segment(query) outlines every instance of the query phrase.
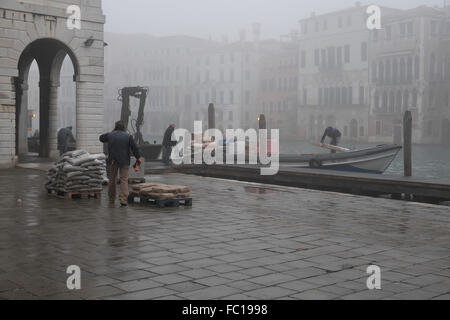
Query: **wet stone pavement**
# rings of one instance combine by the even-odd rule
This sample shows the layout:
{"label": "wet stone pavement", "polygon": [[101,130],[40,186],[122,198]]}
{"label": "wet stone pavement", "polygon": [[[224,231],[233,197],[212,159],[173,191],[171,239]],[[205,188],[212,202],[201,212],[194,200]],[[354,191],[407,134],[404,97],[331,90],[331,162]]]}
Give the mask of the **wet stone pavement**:
{"label": "wet stone pavement", "polygon": [[[192,186],[193,208],[160,208],[136,204],[125,208],[109,204],[104,193],[102,199],[65,200],[49,197],[43,188],[44,172],[28,169],[0,170],[0,298],[5,299],[450,299],[450,208],[382,199],[282,187],[263,187],[253,184],[174,174],[147,177],[147,181],[185,184]],[[373,263],[381,268],[381,290],[368,290],[366,268]],[[77,264],[81,269],[81,290],[68,290],[66,268]]]}

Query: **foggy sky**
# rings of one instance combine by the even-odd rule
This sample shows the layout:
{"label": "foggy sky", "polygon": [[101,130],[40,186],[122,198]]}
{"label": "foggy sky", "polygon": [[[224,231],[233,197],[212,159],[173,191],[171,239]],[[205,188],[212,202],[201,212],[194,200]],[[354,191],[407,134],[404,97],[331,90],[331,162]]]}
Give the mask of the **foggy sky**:
{"label": "foggy sky", "polygon": [[[281,35],[289,33],[293,29],[298,27],[298,20],[309,16],[312,11],[321,14],[354,6],[357,0],[103,0],[103,8],[106,19],[105,31],[120,33],[144,33],[156,36],[166,36],[182,34],[206,38],[211,35],[214,40],[220,40],[222,35],[228,36],[229,40],[238,40],[238,29],[247,28],[247,37],[251,37],[251,24],[256,21],[262,24],[262,38],[277,38]],[[421,5],[442,6],[445,0],[375,0],[373,1],[361,1],[362,4],[374,4],[402,9],[412,8]],[[446,0],[449,5],[450,0]]]}

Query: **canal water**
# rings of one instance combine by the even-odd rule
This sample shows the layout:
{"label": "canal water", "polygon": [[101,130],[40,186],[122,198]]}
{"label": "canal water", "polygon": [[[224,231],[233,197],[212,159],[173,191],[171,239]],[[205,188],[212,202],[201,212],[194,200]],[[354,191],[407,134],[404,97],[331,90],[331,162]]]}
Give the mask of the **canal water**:
{"label": "canal water", "polygon": [[[413,151],[412,155],[413,165],[413,177],[432,178],[450,178],[450,148],[448,147],[437,145],[413,145]],[[280,153],[283,154],[321,153],[329,151],[313,146],[309,142],[303,141],[280,141]],[[385,173],[388,174],[398,174],[403,175],[403,152],[402,149]],[[352,142],[341,142],[340,146],[352,149],[360,149],[374,146],[377,144],[368,144]]]}

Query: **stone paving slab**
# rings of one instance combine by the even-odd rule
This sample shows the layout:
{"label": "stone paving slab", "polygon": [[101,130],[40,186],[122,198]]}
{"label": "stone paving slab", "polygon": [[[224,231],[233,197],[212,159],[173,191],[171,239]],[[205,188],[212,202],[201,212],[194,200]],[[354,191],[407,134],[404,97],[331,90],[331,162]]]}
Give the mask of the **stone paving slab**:
{"label": "stone paving slab", "polygon": [[[105,191],[101,199],[66,200],[49,197],[44,190],[45,172],[21,168],[0,171],[0,299],[285,299],[450,299],[450,207],[431,205],[275,186],[264,186],[257,192],[259,185],[201,177],[172,174],[147,176],[147,181],[189,185],[192,189],[193,207],[161,208],[136,204],[124,208],[108,203]],[[368,290],[366,269],[371,263],[381,267],[381,290]],[[81,269],[81,290],[68,290],[66,268],[77,264]]]}

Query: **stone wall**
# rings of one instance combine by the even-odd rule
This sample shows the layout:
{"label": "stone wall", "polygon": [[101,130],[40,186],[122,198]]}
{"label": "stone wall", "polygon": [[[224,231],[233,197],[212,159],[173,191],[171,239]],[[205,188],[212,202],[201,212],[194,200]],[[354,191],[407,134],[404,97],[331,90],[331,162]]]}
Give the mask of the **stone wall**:
{"label": "stone wall", "polygon": [[[24,83],[21,88],[26,88],[27,74],[19,74],[19,65],[23,59],[30,45],[38,40],[51,39],[61,44],[67,51],[76,67],[75,78],[77,89],[77,147],[85,149],[91,152],[98,152],[102,150],[102,146],[98,141],[98,136],[103,128],[103,112],[104,52],[103,29],[105,18],[102,12],[101,0],[69,0],[51,1],[27,0],[23,1],[9,0],[2,0],[0,4],[0,157],[0,167],[13,167],[16,160],[16,114],[21,109],[26,112],[26,102],[16,106],[16,88],[15,84],[19,77],[23,78]],[[49,156],[56,156],[56,137],[57,105],[58,101],[56,93],[59,85],[59,73],[61,65],[55,60],[61,58],[56,56],[51,68],[50,72],[48,93],[49,97],[47,105],[49,115],[48,120],[49,133],[46,139],[50,149]],[[81,7],[81,29],[68,30],[66,7],[74,4]],[[23,116],[19,122],[20,131],[24,129]],[[84,42],[92,37],[93,42],[89,47]]]}

